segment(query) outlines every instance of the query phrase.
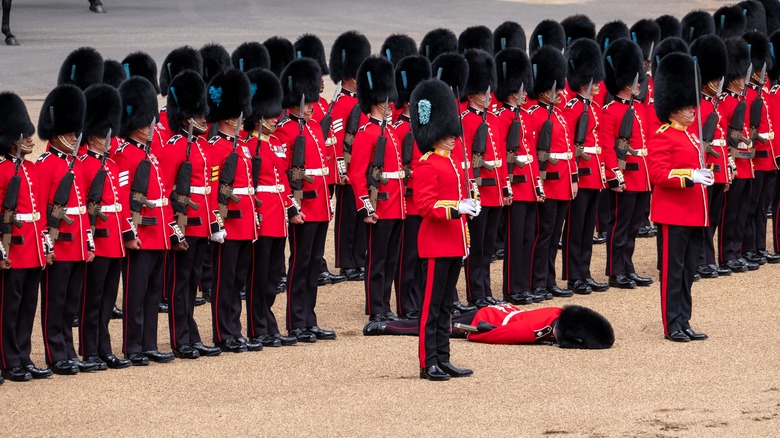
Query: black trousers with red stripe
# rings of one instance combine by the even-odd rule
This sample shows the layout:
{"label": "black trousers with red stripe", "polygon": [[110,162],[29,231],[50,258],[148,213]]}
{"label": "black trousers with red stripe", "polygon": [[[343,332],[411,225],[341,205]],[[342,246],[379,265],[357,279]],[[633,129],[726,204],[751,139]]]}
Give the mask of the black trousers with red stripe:
{"label": "black trousers with red stripe", "polygon": [[609,198],[611,211],[607,230],[606,275],[612,276],[635,273],[635,268],[633,262],[633,255],[638,232],[646,218],[646,213],[650,200],[650,192],[634,192],[626,191],[619,193],[609,189]]}
{"label": "black trousers with red stripe", "polygon": [[365,227],[360,224],[358,220],[354,191],[349,184],[336,186],[336,200],[334,234],[335,253],[336,267],[343,269],[360,268],[366,266],[367,239]]}
{"label": "black trousers with red stripe", "polygon": [[591,278],[590,266],[592,257],[593,236],[596,225],[598,212],[598,205],[600,190],[592,189],[579,189],[578,194],[571,202],[563,229],[562,268],[562,279],[574,281]]}
{"label": "black trousers with red stripe", "polygon": [[610,194],[611,190],[602,190],[598,196],[598,207],[597,226],[596,230],[600,233],[606,233],[608,228],[609,219],[611,211],[610,206]]}
{"label": "black trousers with red stripe", "polygon": [[772,204],[772,212],[773,238],[774,254],[780,254],[780,177],[776,179],[776,185],[774,189],[774,194]]}
{"label": "black trousers with red stripe", "polygon": [[164,286],[163,268],[167,251],[163,250],[141,250],[129,250],[124,264],[123,287],[124,291],[123,302],[124,315],[123,320],[123,353],[127,355],[134,353],[158,350],[157,340],[158,320],[158,308]]}
{"label": "black trousers with red stripe", "polygon": [[677,330],[690,328],[689,321],[691,317],[692,309],[691,289],[694,277],[697,271],[697,265],[704,238],[704,227],[692,227],[660,224],[657,236],[658,262],[660,277],[662,315],[665,335]]}
{"label": "black trousers with red stripe", "polygon": [[777,171],[757,171],[751,185],[750,200],[742,243],[742,253],[753,252],[766,250],[766,231],[767,221],[766,212],[771,202],[777,178]]}
{"label": "black trousers with red stripe", "polygon": [[216,243],[209,241],[208,240],[203,262],[200,266],[193,266],[193,277],[194,287],[197,289],[199,285],[202,290],[213,290],[213,255],[215,252]]}
{"label": "black trousers with red stripe", "polygon": [[504,300],[511,294],[531,290],[531,271],[533,250],[536,234],[536,221],[537,207],[535,202],[519,201],[514,201],[511,206],[505,207],[505,222],[507,226],[505,256],[503,263],[503,283],[502,288]]}
{"label": "black trousers with red stripe", "polygon": [[719,235],[721,252],[720,257],[723,262],[737,259],[741,257],[741,247],[747,220],[751,189],[752,183],[752,179],[736,179],[732,181],[729,191],[725,195],[724,213],[719,225],[720,231]]}
{"label": "black trousers with red stripe", "polygon": [[[708,193],[709,211],[710,226],[705,228],[705,235],[703,245],[702,253],[699,260],[699,265],[705,265],[716,264],[715,249],[715,233],[719,228],[724,211],[725,191],[724,193],[725,184],[720,183],[711,185],[707,189]],[[720,247],[722,231],[718,231],[718,255],[722,257],[722,251]],[[719,257],[719,263],[722,264],[726,262]]]}
{"label": "black trousers with red stripe", "polygon": [[116,303],[121,272],[122,258],[97,257],[90,263],[86,264],[86,274],[82,296],[82,306],[79,321],[79,353],[85,357],[100,355],[112,354],[110,335],[108,328],[113,308]]}
{"label": "black trousers with red stripe", "polygon": [[284,253],[286,241],[285,237],[269,237],[261,236],[253,243],[253,268],[250,272],[248,283],[249,287],[246,300],[247,316],[247,333],[250,338],[266,335],[273,335],[279,333],[276,317],[272,311],[272,307],[276,299],[277,289],[284,266]]}
{"label": "black trousers with red stripe", "polygon": [[194,301],[197,294],[197,282],[194,275],[196,268],[201,266],[209,248],[209,239],[205,237],[186,236],[185,239],[189,247],[186,251],[169,251],[169,274],[166,286],[169,305],[168,319],[171,348],[177,349],[184,345],[190,345],[201,342],[201,338],[197,323],[194,319]]}
{"label": "black trousers with red stripe", "polygon": [[367,263],[364,284],[366,296],[366,304],[365,311],[366,315],[376,315],[391,312],[390,303],[393,281],[398,263],[403,232],[403,219],[380,219],[374,224],[365,224],[367,239]]}
{"label": "black trousers with red stripe", "polygon": [[532,283],[532,288],[548,288],[556,285],[555,262],[562,231],[563,222],[570,204],[570,200],[558,200],[546,199],[545,202],[537,204],[537,229],[536,238],[533,250]]}
{"label": "black trousers with red stripe", "polygon": [[408,215],[404,221],[399,260],[395,275],[396,305],[397,312],[401,315],[406,314],[412,311],[421,309],[424,290],[423,264],[418,252],[418,236],[422,218],[418,215]]}
{"label": "black trousers with red stripe", "polygon": [[5,270],[0,273],[0,290],[2,310],[0,314],[0,325],[2,332],[0,339],[0,353],[2,360],[2,370],[32,364],[30,357],[31,351],[31,337],[38,300],[38,289],[41,277],[41,268],[26,268]]}
{"label": "black trousers with red stripe", "polygon": [[242,337],[241,326],[241,312],[242,304],[237,280],[241,279],[240,283],[244,283],[251,265],[252,255],[252,240],[225,240],[223,244],[217,244],[217,253],[214,259],[214,289],[211,302],[213,337],[214,342],[218,344],[228,340]]}
{"label": "black trousers with red stripe", "polygon": [[86,262],[80,261],[56,261],[51,265],[47,266],[41,277],[41,312],[42,326],[46,358],[48,364],[77,357],[74,349],[72,323],[78,312],[78,308],[83,286]]}
{"label": "black trousers with red stripe", "polygon": [[289,229],[290,256],[288,266],[288,284],[286,325],[288,330],[305,327],[317,326],[317,320],[315,310],[317,297],[319,268],[324,251],[325,241],[327,236],[328,222],[308,222],[298,225],[290,224]]}
{"label": "black trousers with red stripe", "polygon": [[468,220],[468,227],[471,240],[471,245],[469,255],[465,263],[465,274],[467,298],[470,303],[492,295],[490,280],[490,268],[491,258],[493,254],[502,211],[502,207],[482,207],[480,214]]}
{"label": "black trousers with red stripe", "polygon": [[452,304],[451,293],[457,282],[460,272],[462,257],[450,257],[448,258],[432,258],[428,259],[426,271],[426,284],[422,312],[420,319],[418,350],[420,367],[425,368],[442,363],[450,363],[450,354],[449,335]]}

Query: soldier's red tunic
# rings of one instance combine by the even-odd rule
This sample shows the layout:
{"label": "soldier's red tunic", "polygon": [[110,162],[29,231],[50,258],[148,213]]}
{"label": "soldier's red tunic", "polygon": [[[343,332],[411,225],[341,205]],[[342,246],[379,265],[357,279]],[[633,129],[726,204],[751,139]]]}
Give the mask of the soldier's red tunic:
{"label": "soldier's red tunic", "polygon": [[[729,152],[726,137],[726,131],[723,126],[722,118],[719,106],[717,112],[714,105],[715,98],[711,96],[703,95],[700,105],[702,124],[706,121],[713,112],[717,113],[718,117],[718,122],[713,139],[712,146],[713,151],[719,154],[719,158],[710,153],[705,153],[705,162],[708,168],[712,168],[714,175],[716,184],[731,183],[731,178],[729,170]],[[687,131],[692,134],[698,136],[698,124],[694,123],[688,127]]]}
{"label": "soldier's red tunic", "polygon": [[[578,181],[577,168],[574,158],[574,149],[570,131],[562,112],[560,108],[554,107],[552,115],[549,119],[553,121],[552,140],[550,147],[550,153],[556,155],[557,163],[548,162],[546,166],[547,178],[544,182],[544,190],[547,198],[558,200],[573,200],[573,184]],[[533,137],[533,143],[537,145],[539,132],[543,124],[548,118],[548,109],[541,104],[530,108],[529,113],[527,131],[531,132]]]}
{"label": "soldier's red tunic", "polygon": [[[527,129],[528,112],[521,108],[520,113],[521,128],[519,146],[512,172],[509,176],[514,200],[520,201],[537,202],[537,187],[540,183],[538,164],[535,146],[532,135]],[[515,119],[514,109],[505,104],[496,111],[498,135],[505,139],[504,144],[508,141],[509,128]],[[508,173],[508,163],[506,163]]]}
{"label": "soldier's red tunic", "polygon": [[[724,96],[719,105],[719,109],[721,112],[722,129],[728,134],[728,130],[736,108],[742,98],[741,94],[736,93],[730,90],[726,90]],[[741,158],[738,156],[734,159],[736,167],[736,179],[750,179],[754,178],[754,172],[753,161],[748,158]],[[745,121],[742,133],[744,137],[749,138],[749,106],[745,116]],[[753,148],[740,143],[739,150],[741,152],[749,153]]]}
{"label": "soldier's red tunic", "polygon": [[[12,238],[8,258],[11,262],[14,269],[21,269],[42,267],[45,262],[45,256],[43,244],[43,233],[46,229],[46,207],[45,200],[41,202],[41,185],[38,178],[38,167],[26,160],[20,165],[18,174],[21,178],[17,203],[16,218],[22,227],[12,226]],[[16,158],[12,157],[0,161],[0,200],[5,199],[8,183],[15,173],[15,166]]]}
{"label": "soldier's red tunic", "polygon": [[259,236],[270,237],[288,237],[288,211],[291,216],[299,213],[298,209],[294,204],[290,191],[288,180],[286,176],[287,163],[284,155],[279,156],[275,151],[282,147],[276,136],[273,135],[250,139],[247,143],[252,154],[260,156],[262,160],[261,167],[256,187],[256,197],[262,204],[256,209],[262,220],[259,227]]}
{"label": "soldier's red tunic", "polygon": [[[482,184],[479,189],[481,204],[487,207],[498,207],[504,205],[504,194],[507,184],[505,163],[506,151],[505,137],[502,139],[497,127],[499,122],[493,113],[488,112],[486,119],[489,126],[484,157],[486,166],[493,166],[494,170],[489,170],[484,166],[479,172],[482,179]],[[472,145],[478,127],[482,122],[482,111],[469,106],[461,115],[467,157],[470,161],[472,157]],[[473,166],[470,166],[469,177],[475,179]]]}
{"label": "soldier's red tunic", "polygon": [[554,307],[531,310],[524,310],[512,305],[503,305],[501,306],[488,306],[478,310],[472,321],[472,325],[476,325],[483,321],[495,326],[495,329],[482,333],[470,333],[467,337],[469,341],[492,344],[510,344],[532,343],[545,340],[554,341],[553,332],[554,323],[559,317],[563,309],[559,307]]}
{"label": "soldier's red tunic", "polygon": [[[627,191],[640,192],[650,191],[650,182],[647,167],[647,143],[649,139],[645,124],[646,117],[644,105],[634,104],[635,113],[630,148],[635,152],[626,154],[626,168],[622,173]],[[619,170],[618,161],[615,149],[616,141],[619,136],[620,128],[624,114],[629,108],[629,101],[615,96],[613,101],[603,107],[602,115],[599,121],[599,139],[602,145],[602,151],[605,164],[605,171],[607,182],[610,187],[616,187],[617,170]]]}
{"label": "soldier's red tunic", "polygon": [[[598,129],[602,111],[601,107],[595,102],[591,102],[588,107],[589,119],[584,144],[584,153],[590,158],[578,157],[576,161],[579,178],[578,182],[579,188],[600,190],[606,188],[606,180],[605,167],[603,159],[602,145],[600,141]],[[574,135],[578,121],[585,108],[585,99],[578,94],[568,101],[563,110],[563,115],[572,133],[572,141],[574,142]]]}

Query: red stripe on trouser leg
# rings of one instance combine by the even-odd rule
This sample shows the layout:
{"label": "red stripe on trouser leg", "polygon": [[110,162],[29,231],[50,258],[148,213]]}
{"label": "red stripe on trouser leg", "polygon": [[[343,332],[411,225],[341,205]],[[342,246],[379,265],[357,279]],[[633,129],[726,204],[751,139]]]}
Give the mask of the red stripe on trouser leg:
{"label": "red stripe on trouser leg", "polygon": [[615,194],[614,224],[612,230],[609,246],[608,258],[609,262],[609,276],[613,276],[613,269],[614,251],[613,246],[615,235],[615,231],[618,223],[619,201],[619,194]]}
{"label": "red stripe on trouser leg", "polygon": [[215,309],[215,317],[214,326],[216,333],[217,340],[221,342],[223,341],[221,337],[219,326],[219,299],[220,283],[221,275],[222,253],[222,244],[218,244],[218,254],[216,260],[216,267],[217,277],[216,286],[214,289],[213,305]]}
{"label": "red stripe on trouser leg", "polygon": [[2,356],[3,369],[7,369],[4,346],[2,329],[3,323],[3,313],[5,309],[5,291],[6,287],[5,283],[6,275],[2,275],[3,278],[2,283],[2,293],[0,293],[0,353]]}
{"label": "red stripe on trouser leg", "polygon": [[535,237],[533,245],[531,251],[530,261],[529,280],[529,285],[533,288],[537,286],[533,284],[534,261],[535,257],[535,250],[538,242],[540,223],[539,206],[538,202],[535,207],[536,211],[536,226]]}
{"label": "red stripe on trouser leg", "polygon": [[367,243],[368,249],[367,253],[366,270],[364,278],[364,283],[366,298],[366,302],[365,315],[371,315],[371,270],[373,255],[374,244],[373,235],[374,228],[372,225],[368,225],[368,230]]}
{"label": "red stripe on trouser leg", "polygon": [[661,255],[662,259],[661,270],[661,298],[662,318],[664,329],[664,335],[668,334],[667,317],[667,301],[668,279],[668,253],[669,249],[668,244],[668,225],[664,224],[661,224],[662,230],[662,248]]}
{"label": "red stripe on trouser leg", "polygon": [[431,301],[436,258],[431,258],[428,262],[426,280],[426,284],[422,309],[422,313],[420,318],[419,341],[418,340],[420,367],[422,368],[426,368],[426,349],[425,345],[426,337],[426,326],[429,315],[429,310]]}

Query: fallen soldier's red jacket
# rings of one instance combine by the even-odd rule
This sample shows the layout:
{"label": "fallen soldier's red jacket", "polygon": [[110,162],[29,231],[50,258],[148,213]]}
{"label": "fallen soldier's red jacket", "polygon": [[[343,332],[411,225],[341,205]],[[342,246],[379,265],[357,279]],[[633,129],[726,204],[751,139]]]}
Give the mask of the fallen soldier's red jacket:
{"label": "fallen soldier's red jacket", "polygon": [[476,326],[481,322],[486,322],[497,327],[489,331],[481,333],[469,333],[467,337],[469,341],[492,344],[510,344],[533,343],[541,341],[554,341],[553,332],[553,324],[559,317],[563,309],[559,307],[553,307],[530,310],[523,310],[513,305],[505,305],[501,306],[487,306],[477,311],[472,320],[471,325]]}

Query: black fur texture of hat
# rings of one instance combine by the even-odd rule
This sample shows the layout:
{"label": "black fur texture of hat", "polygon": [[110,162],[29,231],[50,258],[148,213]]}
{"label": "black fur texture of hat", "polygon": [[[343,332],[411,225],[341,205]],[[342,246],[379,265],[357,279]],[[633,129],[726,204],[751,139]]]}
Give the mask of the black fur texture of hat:
{"label": "black fur texture of hat", "polygon": [[767,15],[764,6],[761,2],[754,0],[745,0],[736,4],[742,12],[746,19],[745,31],[758,31],[765,34],[769,34],[767,30]]}
{"label": "black fur texture of hat", "polygon": [[277,76],[269,70],[259,68],[248,71],[247,75],[250,82],[250,89],[252,109],[252,116],[245,119],[245,125],[247,132],[253,132],[255,124],[263,119],[276,117],[280,116],[283,110],[282,105],[283,93],[281,85]]}
{"label": "black fur texture of hat", "polygon": [[749,49],[747,42],[742,37],[733,37],[723,40],[726,46],[728,57],[728,66],[727,70],[726,83],[730,82],[739,78],[745,77],[748,68],[751,64],[750,47]]}
{"label": "black fur texture of hat", "polygon": [[768,37],[765,35],[755,31],[751,31],[744,34],[742,37],[747,43],[749,45],[751,62],[753,66],[753,71],[757,74],[759,74],[765,63],[768,71],[773,68],[773,63],[772,50]]}
{"label": "black fur texture of hat", "polygon": [[561,24],[565,31],[567,46],[570,46],[576,40],[583,38],[595,40],[596,36],[596,27],[592,20],[588,16],[581,14],[576,14],[568,17],[561,21]]}
{"label": "black fur texture of hat", "polygon": [[58,85],[72,84],[84,90],[91,85],[103,83],[103,58],[94,48],[88,47],[81,47],[70,53],[66,58],[60,68],[58,78]]}
{"label": "black fur texture of hat", "polygon": [[551,19],[547,19],[538,23],[531,35],[529,43],[529,52],[532,56],[539,48],[550,46],[561,50],[567,46],[566,41],[566,36],[565,31],[561,24]]}
{"label": "black fur texture of hat", "polygon": [[496,66],[495,61],[492,55],[480,49],[470,49],[465,52],[465,57],[469,65],[469,72],[464,93],[467,96],[473,94],[483,93],[489,88],[496,89]]}
{"label": "black fur texture of hat", "polygon": [[223,46],[217,43],[210,43],[203,46],[199,51],[203,60],[203,76],[204,82],[209,83],[213,77],[222,72],[232,68],[231,56]]}
{"label": "black fur texture of hat", "polygon": [[313,34],[304,34],[294,42],[295,58],[307,57],[305,58],[311,58],[318,62],[322,75],[328,75],[330,72],[327,62],[323,43],[320,38]]}
{"label": "black fur texture of hat", "polygon": [[555,331],[556,341],[561,348],[592,349],[603,349],[610,348],[614,343],[614,331],[608,320],[598,313],[588,308],[574,305],[569,305],[564,307],[558,319]]}
{"label": "black fur texture of hat", "polygon": [[538,96],[542,93],[550,90],[555,83],[557,90],[561,90],[565,87],[566,71],[566,62],[563,55],[559,49],[553,46],[544,46],[535,52],[531,57],[532,70],[534,75],[533,96]]}
{"label": "black fur texture of hat", "polygon": [[470,49],[480,49],[492,55],[493,53],[493,35],[491,30],[487,27],[483,25],[479,25],[466,28],[458,37],[458,53],[464,53]]}
{"label": "black fur texture of hat", "polygon": [[273,36],[262,43],[266,48],[270,57],[270,70],[279,77],[285,66],[295,58],[295,52],[293,43],[287,39],[279,36]]}
{"label": "black fur texture of hat", "polygon": [[122,115],[122,103],[121,98],[117,89],[107,84],[96,84],[87,88],[84,92],[86,103],[85,119],[83,131],[83,143],[90,137],[95,137],[104,138],[110,130],[113,136],[119,135]]}
{"label": "black fur texture of hat", "polygon": [[171,51],[166,57],[161,66],[159,80],[162,96],[167,96],[168,88],[173,77],[185,70],[191,70],[201,75],[203,74],[203,59],[199,51],[189,46],[182,46]]}
{"label": "black fur texture of hat", "polygon": [[530,61],[526,53],[518,48],[510,48],[499,51],[495,58],[497,81],[496,88],[494,93],[497,99],[502,102],[506,101],[509,95],[518,93],[521,86],[528,92],[532,92],[533,88],[533,73]]}
{"label": "black fur texture of hat", "polygon": [[607,23],[602,26],[597,34],[596,39],[603,53],[608,49],[609,45],[621,38],[630,39],[630,32],[628,27],[622,20],[616,20]]}
{"label": "black fur texture of hat", "polygon": [[769,78],[773,80],[777,80],[780,79],[780,62],[778,62],[777,55],[780,54],[780,35],[780,31],[776,31],[769,36],[772,49],[771,53],[773,59],[772,68],[768,70]]}
{"label": "black fur texture of hat", "polygon": [[465,96],[466,83],[469,73],[469,65],[464,56],[454,52],[452,53],[445,53],[439,56],[432,62],[431,67],[432,77],[443,81],[453,88],[453,92],[457,92],[459,100]]}
{"label": "black fur texture of hat", "polygon": [[386,38],[380,50],[379,55],[391,61],[394,66],[398,64],[400,60],[408,56],[414,55],[418,55],[417,45],[415,41],[409,36],[405,34],[393,34]]}
{"label": "black fur texture of hat", "polygon": [[[244,72],[248,71],[255,68],[269,68],[271,64],[269,52],[266,46],[258,42],[251,41],[243,43],[236,48],[230,56],[230,65],[234,68]],[[226,71],[229,67],[222,70]]]}
{"label": "black fur texture of hat", "polygon": [[125,138],[135,131],[142,128],[150,126],[153,120],[158,117],[158,110],[157,95],[153,85],[145,77],[135,76],[128,79],[121,84],[118,91],[122,100],[122,115],[119,136]]}
{"label": "black fur texture of hat", "polygon": [[702,10],[698,10],[687,13],[681,20],[681,38],[689,44],[698,37],[707,34],[715,33],[715,23],[712,15]]}
{"label": "black fur texture of hat", "polygon": [[596,85],[605,79],[604,64],[601,57],[601,52],[598,44],[593,40],[583,38],[577,40],[572,44],[567,52],[567,82],[570,89],[574,92],[579,92],[580,88],[588,85],[591,81]]}
{"label": "black fur texture of hat", "polygon": [[493,31],[494,53],[496,54],[505,49],[510,48],[518,48],[525,52],[526,50],[526,37],[525,32],[521,25],[513,21],[506,21],[501,24]]}
{"label": "black fur texture of hat", "polygon": [[395,103],[396,107],[400,108],[410,100],[411,94],[416,86],[421,82],[431,78],[431,65],[426,57],[419,55],[412,55],[401,59],[395,67],[395,81],[398,98]]}
{"label": "black fur texture of hat", "polygon": [[27,137],[32,136],[35,132],[35,127],[30,118],[23,100],[16,94],[12,92],[0,92],[0,154],[5,154],[9,152],[13,143],[17,142],[20,136]]}
{"label": "black fur texture of hat", "polygon": [[659,17],[655,20],[659,26],[661,30],[661,40],[671,37],[675,37],[680,38],[682,30],[680,21],[675,17],[671,15],[666,14]]}
{"label": "black fur texture of hat", "polygon": [[84,95],[81,89],[71,84],[66,84],[55,87],[47,96],[42,106],[38,123],[38,135],[43,140],[49,141],[59,135],[74,133],[78,134],[83,131],[86,102]]}
{"label": "black fur texture of hat", "polygon": [[688,53],[689,51],[689,45],[681,38],[671,37],[661,41],[661,42],[654,50],[651,60],[651,75],[654,75],[658,64],[662,58],[671,53],[679,52]]}
{"label": "black fur texture of hat", "polygon": [[423,38],[420,44],[419,50],[419,54],[429,59],[432,63],[441,54],[453,52],[457,52],[458,48],[458,39],[454,32],[449,29],[443,28],[438,28],[428,32]]}
{"label": "black fur texture of hat", "polygon": [[300,58],[294,60],[287,65],[283,71],[280,80],[283,91],[282,107],[286,109],[299,106],[302,94],[306,103],[311,103],[318,102],[322,76],[316,61],[310,58]]}
{"label": "black fur texture of hat", "polygon": [[334,83],[338,83],[343,80],[356,78],[358,69],[363,61],[371,55],[371,47],[369,42],[365,35],[356,31],[347,31],[338,36],[332,45],[329,59],[330,77]]}
{"label": "black fur texture of hat", "polygon": [[449,85],[440,80],[432,79],[420,83],[412,93],[410,103],[410,111],[412,130],[418,149],[424,154],[432,150],[437,141],[449,137],[459,137],[461,129],[461,122],[456,99]]}
{"label": "black fur texture of hat", "polygon": [[687,54],[678,52],[669,54],[660,61],[654,80],[654,108],[659,120],[664,123],[669,122],[669,117],[673,112],[687,107],[696,106],[700,98],[697,92],[700,88],[700,84],[696,84],[695,67],[693,58]]}
{"label": "black fur texture of hat", "polygon": [[169,86],[170,91],[167,97],[167,107],[168,125],[172,132],[178,132],[182,126],[182,122],[194,116],[206,116],[209,112],[209,105],[207,100],[206,85],[203,81],[201,76],[194,70],[184,70],[174,77]]}
{"label": "black fur texture of hat", "polygon": [[233,68],[218,74],[211,81],[207,87],[207,99],[209,111],[206,117],[207,121],[211,123],[238,118],[243,113],[245,117],[251,116],[251,93],[249,80],[245,72],[238,69]]}
{"label": "black fur texture of hat", "polygon": [[119,61],[106,59],[103,65],[104,72],[103,77],[103,83],[111,86],[117,88],[127,77],[126,71]]}
{"label": "black fur texture of hat", "polygon": [[157,94],[159,94],[160,90],[157,79],[158,75],[157,66],[154,60],[151,56],[144,52],[139,51],[129,55],[121,62],[126,71],[128,77],[139,76],[146,78],[153,86]]}
{"label": "black fur texture of hat", "polygon": [[724,6],[715,11],[713,15],[714,22],[715,24],[716,34],[722,38],[726,38],[734,36],[740,36],[745,32],[745,28],[747,21],[742,9],[736,5],[729,6]]}
{"label": "black fur texture of hat", "polygon": [[372,56],[365,59],[358,70],[358,74],[356,80],[358,101],[361,111],[366,114],[370,113],[372,106],[381,104],[386,101],[391,102],[395,102],[398,98],[395,81],[393,64],[387,59],[382,57]]}
{"label": "black fur texture of hat", "polygon": [[714,35],[705,35],[695,40],[690,47],[690,54],[697,59],[699,65],[702,83],[705,84],[712,81],[718,82],[727,75],[728,61],[728,56],[725,44],[722,39]]}
{"label": "black fur texture of hat", "polygon": [[643,19],[638,21],[629,29],[632,40],[639,45],[642,50],[644,60],[650,59],[651,53],[660,41],[660,26],[653,20]]}
{"label": "black fur texture of hat", "polygon": [[609,93],[615,96],[624,88],[632,86],[638,73],[638,82],[640,83],[644,80],[645,74],[644,63],[641,49],[637,44],[630,40],[626,39],[619,39],[610,44],[604,56],[605,84]]}

